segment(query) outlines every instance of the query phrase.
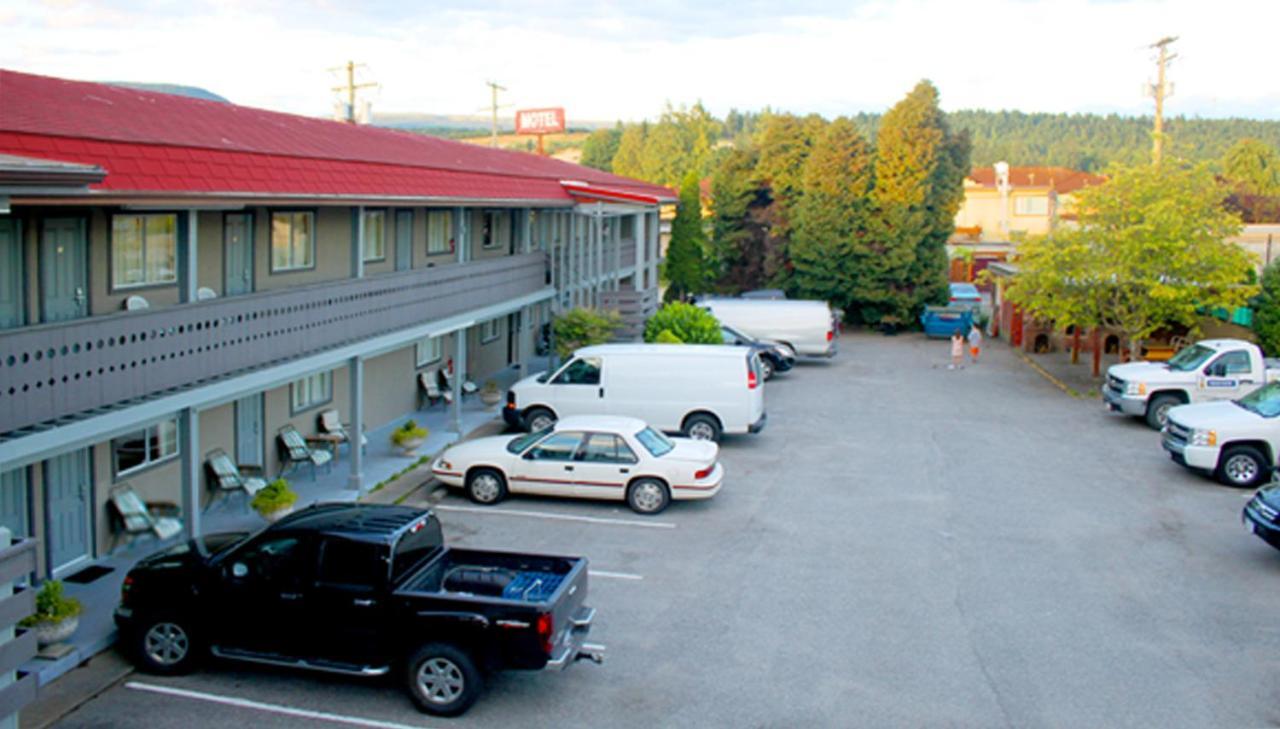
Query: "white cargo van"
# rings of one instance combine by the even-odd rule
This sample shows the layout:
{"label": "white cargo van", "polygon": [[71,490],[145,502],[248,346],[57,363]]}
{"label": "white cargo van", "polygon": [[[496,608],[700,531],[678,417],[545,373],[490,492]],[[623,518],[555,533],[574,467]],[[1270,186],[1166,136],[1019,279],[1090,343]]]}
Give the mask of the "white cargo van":
{"label": "white cargo van", "polygon": [[831,357],[836,353],[836,320],[827,304],[821,301],[795,300],[729,299],[709,298],[698,301],[697,305],[709,311],[722,323],[760,339],[772,340],[788,345],[799,355]]}
{"label": "white cargo van", "polygon": [[639,418],[659,430],[682,433],[690,438],[718,441],[722,433],[755,433],[762,429],[766,420],[763,397],[763,377],[757,356],[748,348],[735,346],[660,344],[605,344],[578,349],[572,358],[556,371],[518,380],[507,393],[504,418],[512,426],[537,431],[550,426],[556,419],[576,415],[619,415]]}

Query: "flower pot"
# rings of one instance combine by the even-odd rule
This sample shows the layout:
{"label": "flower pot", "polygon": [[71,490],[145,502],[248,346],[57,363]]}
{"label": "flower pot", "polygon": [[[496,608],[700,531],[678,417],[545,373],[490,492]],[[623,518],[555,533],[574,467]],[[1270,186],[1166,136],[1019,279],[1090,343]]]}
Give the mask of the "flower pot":
{"label": "flower pot", "polygon": [[57,622],[49,621],[38,622],[32,629],[36,636],[37,642],[41,647],[65,641],[78,629],[78,617],[70,617]]}
{"label": "flower pot", "polygon": [[259,511],[259,513],[268,523],[273,523],[292,513],[294,510],[294,504],[286,507],[280,508],[269,512]]}
{"label": "flower pot", "polygon": [[498,391],[481,391],[480,396],[481,401],[487,408],[491,408],[497,405],[502,400],[502,394]]}
{"label": "flower pot", "polygon": [[415,454],[416,449],[425,443],[426,438],[407,438],[402,440],[397,444],[401,449],[402,455],[407,457]]}

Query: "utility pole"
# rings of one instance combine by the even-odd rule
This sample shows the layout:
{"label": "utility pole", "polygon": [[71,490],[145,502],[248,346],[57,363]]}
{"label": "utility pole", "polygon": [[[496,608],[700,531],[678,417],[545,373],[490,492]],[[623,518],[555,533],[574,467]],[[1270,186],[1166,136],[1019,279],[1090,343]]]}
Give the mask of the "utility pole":
{"label": "utility pole", "polygon": [[498,126],[497,116],[499,107],[498,100],[498,92],[508,90],[493,81],[487,81],[486,84],[491,88],[491,147],[497,148],[498,144],[497,140]]}
{"label": "utility pole", "polygon": [[1155,100],[1155,107],[1152,154],[1154,165],[1159,166],[1162,160],[1162,150],[1164,138],[1163,112],[1165,99],[1173,94],[1172,85],[1167,82],[1166,73],[1166,67],[1177,55],[1168,53],[1168,46],[1177,40],[1177,37],[1165,37],[1150,46],[1158,49],[1157,68],[1157,83],[1148,85],[1148,90]]}
{"label": "utility pole", "polygon": [[364,64],[356,64],[352,61],[348,61],[343,67],[336,67],[328,70],[333,71],[346,71],[346,83],[340,86],[333,87],[332,91],[345,93],[347,109],[346,122],[356,124],[356,93],[359,89],[376,87],[377,83],[371,82],[355,84],[355,71],[358,66],[363,68]]}

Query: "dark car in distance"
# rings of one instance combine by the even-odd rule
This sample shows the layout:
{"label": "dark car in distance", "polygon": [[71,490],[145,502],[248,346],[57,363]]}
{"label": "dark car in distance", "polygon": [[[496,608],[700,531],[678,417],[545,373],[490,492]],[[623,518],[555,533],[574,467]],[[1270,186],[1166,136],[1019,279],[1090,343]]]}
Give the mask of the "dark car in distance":
{"label": "dark car in distance", "polygon": [[1242,522],[1247,530],[1276,549],[1280,549],[1280,485],[1272,484],[1259,489],[1243,509]]}
{"label": "dark car in distance", "polygon": [[728,345],[747,346],[760,357],[764,379],[769,380],[776,373],[788,371],[794,367],[796,360],[796,352],[787,345],[775,341],[758,339],[730,326],[722,324],[720,328],[723,343]]}
{"label": "dark car in distance", "polygon": [[421,711],[451,717],[465,712],[481,693],[486,672],[502,669],[559,670],[583,657],[600,663],[604,647],[584,643],[595,612],[583,604],[587,594],[587,559],[449,548],[444,544],[440,524],[432,512],[408,507],[343,503],[316,505],[288,516],[255,534],[217,534],[190,541],[143,560],[127,574],[115,618],[123,644],[143,670],[164,675],[190,671],[204,656],[362,677],[397,675]]}

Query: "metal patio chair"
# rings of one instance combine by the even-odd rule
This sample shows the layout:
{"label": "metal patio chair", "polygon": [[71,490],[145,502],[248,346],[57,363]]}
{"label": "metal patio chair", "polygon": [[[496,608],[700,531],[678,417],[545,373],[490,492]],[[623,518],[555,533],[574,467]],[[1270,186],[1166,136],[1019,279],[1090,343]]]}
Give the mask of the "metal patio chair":
{"label": "metal patio chair", "polygon": [[116,546],[121,538],[128,537],[130,542],[139,537],[150,534],[163,541],[178,535],[183,531],[183,524],[178,517],[179,511],[175,504],[167,502],[144,502],[131,485],[123,482],[113,487],[109,493],[109,503],[116,526],[112,549]]}
{"label": "metal patio chair", "polygon": [[256,475],[246,476],[244,472],[250,470],[261,472],[260,467],[237,464],[223,449],[219,448],[207,452],[205,459],[205,464],[209,474],[209,484],[215,490],[214,501],[221,495],[229,496],[240,490],[246,495],[246,510],[253,496],[266,485],[266,480]]}
{"label": "metal patio chair", "polygon": [[278,476],[282,476],[300,465],[310,463],[313,482],[316,478],[316,468],[324,465],[327,473],[333,459],[332,453],[324,449],[312,449],[304,438],[293,425],[286,425],[278,431],[278,442],[280,446],[280,454],[281,466]]}

